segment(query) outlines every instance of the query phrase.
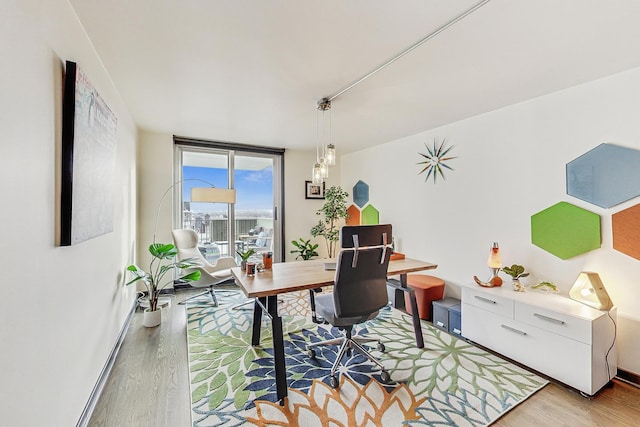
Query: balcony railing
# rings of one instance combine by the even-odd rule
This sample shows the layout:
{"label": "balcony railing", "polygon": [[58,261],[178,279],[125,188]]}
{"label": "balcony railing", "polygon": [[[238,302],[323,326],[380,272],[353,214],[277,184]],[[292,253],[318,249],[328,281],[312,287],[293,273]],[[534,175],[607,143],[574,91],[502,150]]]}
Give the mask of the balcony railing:
{"label": "balcony railing", "polygon": [[[224,218],[213,218],[191,217],[185,214],[183,222],[183,228],[194,229],[198,235],[198,244],[201,251],[207,260],[211,262],[223,255],[229,255],[228,219]],[[245,250],[246,240],[241,239],[240,236],[247,235],[258,227],[262,227],[265,229],[273,229],[273,218],[244,218],[235,220],[236,237],[233,241],[234,246],[232,251],[238,250]],[[231,256],[235,256],[235,253],[231,252]]]}

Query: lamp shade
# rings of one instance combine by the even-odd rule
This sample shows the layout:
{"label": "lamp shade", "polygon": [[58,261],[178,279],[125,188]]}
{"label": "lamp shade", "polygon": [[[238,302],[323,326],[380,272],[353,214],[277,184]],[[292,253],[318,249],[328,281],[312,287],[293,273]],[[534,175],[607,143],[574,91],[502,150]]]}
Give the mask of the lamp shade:
{"label": "lamp shade", "polygon": [[233,189],[226,189],[211,187],[193,187],[191,190],[191,202],[227,203],[234,204],[236,203],[236,191]]}
{"label": "lamp shade", "polygon": [[594,272],[581,272],[569,292],[570,298],[597,309],[600,310],[609,310],[614,306],[598,274]]}
{"label": "lamp shade", "polygon": [[499,269],[502,265],[501,258],[499,250],[498,242],[494,242],[490,250],[490,253],[488,258],[487,265],[491,268],[495,268]]}

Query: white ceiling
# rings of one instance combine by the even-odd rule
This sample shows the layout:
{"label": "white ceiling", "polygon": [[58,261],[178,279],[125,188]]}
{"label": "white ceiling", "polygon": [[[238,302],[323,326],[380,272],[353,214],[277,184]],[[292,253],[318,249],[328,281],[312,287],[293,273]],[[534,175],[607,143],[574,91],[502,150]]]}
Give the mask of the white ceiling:
{"label": "white ceiling", "polygon": [[[413,44],[473,5],[478,0],[232,0],[69,0],[140,129],[205,139],[290,148],[314,148],[316,139],[316,102],[323,97],[329,97]],[[332,102],[332,138],[340,154],[383,143],[624,70],[640,66],[640,0],[492,0],[473,13]]]}

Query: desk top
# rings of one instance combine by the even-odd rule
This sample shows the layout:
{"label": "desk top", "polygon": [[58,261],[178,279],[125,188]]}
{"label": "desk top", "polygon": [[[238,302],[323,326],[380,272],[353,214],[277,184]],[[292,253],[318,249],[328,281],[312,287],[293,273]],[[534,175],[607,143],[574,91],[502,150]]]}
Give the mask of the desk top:
{"label": "desk top", "polygon": [[[330,259],[314,259],[316,260],[274,263],[272,269],[258,273],[254,276],[248,276],[238,267],[232,268],[231,271],[236,281],[247,297],[251,298],[268,296],[282,293],[328,286],[334,284],[335,271],[324,270],[324,263],[335,261]],[[391,276],[426,270],[435,269],[438,265],[409,258],[390,261],[388,268],[388,276]]]}

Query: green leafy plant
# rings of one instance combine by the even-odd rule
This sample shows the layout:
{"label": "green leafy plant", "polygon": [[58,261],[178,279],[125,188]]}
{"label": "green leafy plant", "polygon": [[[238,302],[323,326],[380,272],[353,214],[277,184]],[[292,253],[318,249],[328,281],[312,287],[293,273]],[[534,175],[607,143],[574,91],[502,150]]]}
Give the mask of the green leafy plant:
{"label": "green leafy plant", "polygon": [[240,257],[242,261],[246,262],[252,255],[256,253],[255,249],[251,248],[245,251],[237,251],[236,249],[236,252]]}
{"label": "green leafy plant", "polygon": [[[145,285],[148,294],[150,311],[156,311],[157,307],[160,291],[173,281],[172,275],[165,279],[165,275],[170,272],[175,268],[183,269],[198,266],[197,258],[190,258],[176,261],[175,259],[177,252],[173,244],[155,243],[149,246],[149,252],[152,256],[148,272],[133,264],[128,266],[127,270],[135,277],[125,285],[129,285],[141,280]],[[201,272],[196,270],[179,277],[179,279],[186,281],[196,281],[200,279]]]}
{"label": "green leafy plant", "polygon": [[332,186],[325,191],[325,202],[321,209],[319,209],[315,214],[325,216],[311,229],[310,234],[314,237],[324,237],[328,254],[332,259],[335,255],[335,250],[339,237],[340,221],[348,219],[347,202],[348,193],[343,190],[340,186]]}
{"label": "green leafy plant", "polygon": [[525,273],[525,268],[520,265],[514,264],[510,267],[504,267],[500,270],[502,271],[509,275],[515,280],[517,280],[521,278],[529,276],[529,273]]}
{"label": "green leafy plant", "polygon": [[290,253],[294,254],[295,253],[297,254],[296,259],[302,258],[304,260],[308,260],[315,256],[319,255],[316,250],[319,245],[311,243],[311,239],[305,241],[302,237],[297,240],[299,241],[294,240],[290,242],[297,248],[295,250],[291,250]]}

